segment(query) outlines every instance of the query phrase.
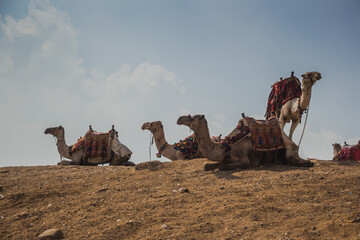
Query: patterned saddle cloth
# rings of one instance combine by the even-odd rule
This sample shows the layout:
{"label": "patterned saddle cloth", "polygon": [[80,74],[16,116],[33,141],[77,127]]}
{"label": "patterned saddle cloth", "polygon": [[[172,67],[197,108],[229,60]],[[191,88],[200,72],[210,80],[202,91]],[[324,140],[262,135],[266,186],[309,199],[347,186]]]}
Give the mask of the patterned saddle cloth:
{"label": "patterned saddle cloth", "polygon": [[177,143],[173,144],[173,147],[177,150],[178,150],[184,154],[186,160],[187,159],[202,158],[202,155],[200,151],[199,152],[199,147],[197,141],[197,140],[194,134],[190,135],[192,136],[189,136],[183,140],[181,140]]}
{"label": "patterned saddle cloth", "polygon": [[301,84],[299,80],[299,79],[294,76],[293,76],[277,82],[272,86],[272,89],[268,98],[267,108],[265,116],[267,120],[268,119],[273,116],[275,116],[279,117],[281,108],[286,102],[296,97],[300,97],[302,93],[301,90]]}
{"label": "patterned saddle cloth", "polygon": [[85,135],[84,137],[79,138],[79,140],[72,147],[70,152],[74,152],[80,149],[84,150],[84,159],[99,157],[101,157],[104,159],[108,157],[108,150],[107,152],[109,141],[109,137],[110,131],[107,133],[97,132],[93,130],[89,130]]}
{"label": "patterned saddle cloth", "polygon": [[250,129],[253,148],[256,151],[271,151],[279,149],[286,148],[282,138],[282,132],[278,120],[274,117],[272,117],[267,120],[256,120],[250,117],[247,117],[246,120]]}

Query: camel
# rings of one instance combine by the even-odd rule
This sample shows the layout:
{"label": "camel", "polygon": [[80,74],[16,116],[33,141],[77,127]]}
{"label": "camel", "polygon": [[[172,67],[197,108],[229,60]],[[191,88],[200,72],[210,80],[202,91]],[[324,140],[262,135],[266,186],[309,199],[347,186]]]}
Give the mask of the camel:
{"label": "camel", "polygon": [[321,80],[321,74],[318,72],[308,72],[301,75],[303,79],[302,78],[301,94],[300,98],[296,97],[286,102],[281,108],[280,112],[280,116],[276,116],[279,120],[280,125],[283,131],[286,124],[292,121],[289,133],[289,137],[291,141],[295,129],[300,122],[303,111],[307,110],[310,102],[312,88],[316,81]]}
{"label": "camel", "polygon": [[[58,163],[58,165],[95,165],[107,163],[111,165],[135,166],[135,164],[129,160],[132,154],[132,152],[124,145],[120,142],[117,136],[117,133],[113,128],[109,135],[110,147],[111,148],[107,150],[112,152],[108,155],[111,156],[109,159],[103,159],[102,157],[98,157],[90,158],[84,161],[84,149],[79,149],[75,151],[71,151],[72,147],[67,145],[65,141],[65,133],[64,129],[61,125],[58,127],[47,128],[43,133],[53,135],[57,139],[57,143],[56,143],[60,156],[71,160],[63,160]],[[90,130],[92,130],[91,127],[90,125]]]}
{"label": "camel", "polygon": [[[248,135],[231,145],[230,149],[228,149],[221,143],[211,142],[207,122],[204,115],[198,115],[192,116],[188,116],[180,116],[177,122],[178,125],[184,125],[189,127],[194,131],[195,135],[198,140],[199,148],[204,157],[211,161],[218,162],[214,164],[206,164],[204,168],[207,170],[213,170],[217,168],[220,170],[230,170],[238,168],[244,169],[252,167],[257,167],[266,163],[262,157],[263,152],[259,154],[253,150],[253,146],[251,138]],[[282,163],[302,167],[310,167],[314,165],[311,161],[301,159],[298,155],[298,147],[292,140],[291,141],[281,129],[281,137],[285,145],[285,149],[273,151],[283,157],[279,157]]]}
{"label": "camel", "polygon": [[[165,138],[163,126],[161,121],[156,121],[152,122],[148,122],[144,123],[141,129],[144,130],[149,130],[153,135],[155,139],[155,143],[157,148],[159,152],[157,155],[159,156],[163,156],[173,161],[178,160],[185,160],[186,156],[180,151],[175,149],[173,145],[167,143],[166,139]],[[202,156],[199,150],[198,153],[194,156],[190,156],[192,157],[187,160],[190,160],[196,158],[201,158]]]}

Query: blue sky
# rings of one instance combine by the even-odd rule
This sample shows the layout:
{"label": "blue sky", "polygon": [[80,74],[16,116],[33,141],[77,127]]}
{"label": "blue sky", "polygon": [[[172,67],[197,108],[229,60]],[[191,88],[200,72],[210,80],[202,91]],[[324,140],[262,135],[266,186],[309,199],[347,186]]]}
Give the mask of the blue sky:
{"label": "blue sky", "polygon": [[[327,159],[332,157],[332,143],[345,141],[356,143],[360,138],[360,112],[356,104],[359,100],[360,52],[360,1],[264,1],[79,1],[34,1],[0,0],[0,131],[3,137],[0,141],[1,166],[26,165],[54,165],[58,160],[58,154],[52,137],[43,134],[44,128],[61,125],[65,126],[67,143],[71,145],[87,131],[89,123],[98,131],[108,131],[114,123],[120,135],[120,140],[134,152],[132,160],[137,163],[148,160],[149,132],[143,132],[140,128],[144,122],[159,120],[163,121],[167,142],[172,143],[184,138],[190,134],[189,129],[176,125],[177,117],[186,114],[205,114],[208,121],[211,135],[227,134],[234,128],[242,113],[257,118],[263,118],[271,85],[281,77],[288,77],[293,70],[297,77],[308,71],[319,71],[323,77],[313,88],[308,122],[300,150],[300,156]],[[299,139],[303,124],[295,130],[295,143]],[[152,151],[154,160],[156,151],[153,146]]]}

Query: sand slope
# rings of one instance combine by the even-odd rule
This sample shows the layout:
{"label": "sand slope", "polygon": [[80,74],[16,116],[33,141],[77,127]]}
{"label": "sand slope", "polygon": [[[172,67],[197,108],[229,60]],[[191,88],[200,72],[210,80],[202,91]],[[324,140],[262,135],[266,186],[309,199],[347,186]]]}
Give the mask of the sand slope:
{"label": "sand slope", "polygon": [[315,168],[298,168],[279,165],[247,170],[224,172],[219,171],[207,172],[203,170],[206,159],[162,163],[162,169],[157,171],[143,170],[136,170],[132,167],[106,167],[55,166],[33,167],[12,167],[0,168],[0,184],[4,187],[0,200],[0,239],[34,239],[45,230],[52,228],[58,228],[62,230],[66,239],[281,239],[360,239],[360,163],[338,163],[330,161],[315,161]]}

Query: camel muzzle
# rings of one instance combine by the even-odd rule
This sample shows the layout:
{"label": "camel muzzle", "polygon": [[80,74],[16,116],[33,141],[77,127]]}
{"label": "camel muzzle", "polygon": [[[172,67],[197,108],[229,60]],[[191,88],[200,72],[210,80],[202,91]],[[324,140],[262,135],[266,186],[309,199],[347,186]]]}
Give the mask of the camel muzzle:
{"label": "camel muzzle", "polygon": [[51,134],[53,131],[53,129],[51,128],[47,128],[44,132],[44,134]]}
{"label": "camel muzzle", "polygon": [[141,128],[143,130],[151,129],[150,128],[150,122],[147,122],[143,124]]}

